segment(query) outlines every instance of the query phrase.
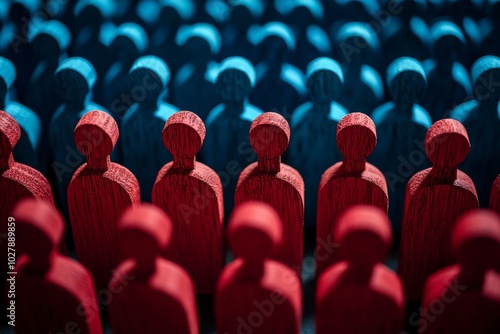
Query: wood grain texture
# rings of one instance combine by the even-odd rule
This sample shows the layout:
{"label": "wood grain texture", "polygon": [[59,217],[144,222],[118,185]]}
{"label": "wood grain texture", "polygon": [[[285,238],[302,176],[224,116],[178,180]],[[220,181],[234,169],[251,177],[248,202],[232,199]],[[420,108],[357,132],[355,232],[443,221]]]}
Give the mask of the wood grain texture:
{"label": "wood grain texture", "polygon": [[444,119],[434,123],[427,133],[425,141],[426,153],[433,166],[414,175],[408,183],[406,191],[404,216],[398,269],[405,286],[405,295],[408,300],[416,301],[420,300],[425,281],[436,270],[453,263],[453,259],[449,246],[452,229],[457,219],[464,213],[478,208],[478,199],[474,184],[468,176],[456,167],[464,161],[470,149],[470,145],[466,131],[462,124],[452,119]]}
{"label": "wood grain texture", "polygon": [[488,210],[480,210],[465,214],[459,219],[453,231],[451,246],[458,263],[443,269],[430,276],[426,283],[423,298],[422,306],[423,310],[421,315],[419,332],[424,333],[500,333],[500,274],[498,270],[500,266],[500,215]]}
{"label": "wood grain texture", "polygon": [[314,60],[308,65],[306,82],[311,102],[307,102],[298,107],[293,113],[291,121],[291,133],[290,146],[283,159],[293,167],[297,169],[304,179],[305,187],[305,227],[311,227],[316,225],[317,196],[319,183],[322,173],[333,164],[341,160],[341,155],[337,148],[336,138],[333,134],[337,128],[338,122],[349,112],[343,106],[335,101],[339,96],[342,90],[344,80],[342,70],[337,62],[329,58],[322,57]]}
{"label": "wood grain texture", "polygon": [[86,157],[87,162],[78,168],[74,174],[67,191],[70,219],[78,260],[87,267],[94,277],[97,291],[105,289],[112,275],[112,270],[119,262],[119,257],[117,235],[117,223],[118,219],[125,209],[140,202],[140,192],[138,182],[134,175],[121,165],[111,162],[109,156],[118,139],[119,134],[117,125],[111,116],[104,112],[95,110],[85,114],[78,123],[74,131],[74,139],[76,146]]}
{"label": "wood grain texture", "polygon": [[223,201],[222,186],[218,175],[207,166],[195,161],[195,156],[201,148],[205,134],[205,128],[201,119],[194,113],[187,111],[181,111],[171,116],[165,125],[162,138],[165,146],[173,156],[173,161],[165,165],[159,172],[153,189],[152,198],[153,203],[163,209],[172,219],[174,223],[172,240],[169,249],[163,254],[166,258],[175,262],[187,270],[193,279],[198,294],[213,294],[218,277],[224,265],[224,252],[222,242],[223,212]]}
{"label": "wood grain texture", "polygon": [[161,135],[164,125],[168,118],[179,110],[174,106],[162,101],[170,78],[170,71],[166,63],[156,56],[144,56],[136,60],[129,72],[128,77],[129,85],[134,91],[143,92],[140,99],[134,103],[126,113],[121,123],[120,149],[123,163],[138,179],[141,189],[141,196],[143,201],[151,201],[151,193],[159,170],[168,162],[172,160],[171,155],[166,152],[162,142]]}
{"label": "wood grain texture", "polygon": [[[38,171],[26,165],[15,162],[12,152],[19,140],[21,135],[21,129],[13,117],[4,111],[0,111],[0,215],[1,223],[0,233],[5,236],[7,235],[7,220],[15,205],[23,198],[31,198],[45,202],[53,206],[54,201],[50,185],[46,178]],[[4,261],[2,265],[6,265],[7,244],[5,240],[1,240],[1,244],[2,248],[1,253]]]}
{"label": "wood grain texture", "polygon": [[236,259],[225,267],[218,281],[215,299],[215,319],[218,333],[245,333],[264,334],[268,333],[287,334],[300,333],[300,318],[302,305],[301,294],[301,283],[295,272],[288,267],[281,263],[270,259],[271,255],[279,250],[285,240],[283,232],[284,228],[277,212],[270,206],[261,202],[249,201],[236,207],[232,214],[228,227],[228,237],[229,245],[234,254]]}
{"label": "wood grain texture", "polygon": [[500,213],[500,174],[495,180],[491,188],[489,203],[489,208],[496,211],[496,212]]}
{"label": "wood grain texture", "polygon": [[15,285],[16,333],[58,333],[70,331],[92,334],[100,334],[102,331],[93,279],[85,267],[68,257],[59,254],[57,250],[62,240],[64,229],[64,222],[61,216],[52,205],[31,199],[25,199],[18,204],[12,214],[15,219],[16,250],[19,255],[16,265]]}
{"label": "wood grain texture", "polygon": [[113,277],[109,283],[108,289],[116,292],[112,303],[108,305],[111,327],[114,333],[127,334],[143,333],[148,334],[165,333],[198,334],[198,324],[195,293],[193,283],[187,272],[176,264],[163,258],[162,255],[169,246],[174,237],[172,220],[159,208],[150,204],[143,204],[129,209],[122,216],[119,223],[119,242],[122,261],[116,269]]}
{"label": "wood grain texture", "polygon": [[299,173],[291,167],[280,162],[281,156],[287,148],[290,138],[290,129],[286,120],[279,114],[272,112],[267,112],[257,117],[252,124],[249,132],[250,144],[258,156],[258,162],[252,164],[243,170],[239,178],[235,194],[235,205],[250,200],[262,201],[272,206],[278,213],[283,224],[284,244],[278,253],[274,254],[273,259],[280,261],[291,267],[299,273],[301,272],[303,252],[304,197],[304,183]]}
{"label": "wood grain texture", "polygon": [[389,220],[385,211],[373,206],[360,205],[349,208],[341,216],[338,221],[338,226],[335,242],[340,245],[339,251],[342,261],[334,264],[326,269],[320,276],[317,284],[315,316],[316,322],[316,333],[320,334],[333,333],[399,333],[403,328],[405,312],[405,301],[402,282],[398,276],[384,265],[385,258],[389,255],[392,239],[392,234]]}
{"label": "wood grain texture", "polygon": [[343,161],[335,164],[326,170],[321,178],[318,191],[316,235],[316,271],[317,277],[337,259],[336,250],[323,249],[324,245],[333,242],[337,230],[338,216],[350,206],[360,204],[373,205],[385,211],[388,209],[388,197],[386,181],[382,173],[374,166],[366,162],[366,158],[370,155],[376,145],[377,137],[374,123],[367,115],[360,113],[352,113],[342,118],[338,125],[336,134],[338,148],[344,157]]}

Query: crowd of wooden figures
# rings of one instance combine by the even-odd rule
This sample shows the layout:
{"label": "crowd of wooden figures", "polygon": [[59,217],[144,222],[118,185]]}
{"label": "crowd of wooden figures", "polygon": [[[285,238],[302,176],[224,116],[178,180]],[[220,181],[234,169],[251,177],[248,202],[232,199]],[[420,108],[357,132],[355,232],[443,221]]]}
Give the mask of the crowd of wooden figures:
{"label": "crowd of wooden figures", "polygon": [[[500,333],[500,43],[500,1],[323,1],[207,0],[123,1],[122,5],[103,0],[1,1],[0,74],[0,213],[2,265],[6,266],[11,253],[7,240],[15,225],[16,333],[102,333],[100,297],[113,296],[106,310],[113,333],[199,333],[197,296],[212,295],[215,323],[218,333],[299,333],[301,328],[304,232],[315,232],[315,329],[317,333],[400,333],[408,320],[407,305],[422,306],[410,319],[425,333]],[[384,265],[385,258],[399,247],[397,274]]]}

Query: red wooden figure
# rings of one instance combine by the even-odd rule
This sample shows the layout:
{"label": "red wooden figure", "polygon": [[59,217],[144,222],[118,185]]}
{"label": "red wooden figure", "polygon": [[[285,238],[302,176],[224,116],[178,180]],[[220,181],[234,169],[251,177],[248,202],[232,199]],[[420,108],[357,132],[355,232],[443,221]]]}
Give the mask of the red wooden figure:
{"label": "red wooden figure", "polygon": [[290,129],[286,120],[279,114],[272,112],[268,112],[256,117],[250,128],[249,137],[251,146],[258,156],[258,161],[246,167],[240,174],[235,194],[235,206],[247,200],[255,200],[264,202],[272,206],[278,213],[283,224],[284,243],[279,252],[275,254],[273,258],[290,266],[299,273],[301,273],[303,252],[304,199],[304,183],[302,178],[296,170],[289,166],[281,163],[281,156],[288,146],[290,138]]}
{"label": "red wooden figure", "polygon": [[424,170],[415,174],[410,180],[406,188],[405,204],[398,269],[405,286],[406,299],[419,302],[425,281],[433,272],[454,262],[449,247],[452,228],[456,221],[464,212],[478,208],[478,198],[472,179],[456,167],[464,161],[470,149],[470,145],[466,130],[460,122],[450,119],[444,119],[434,123],[426,134],[425,143],[426,154],[433,167]]}
{"label": "red wooden figure", "polygon": [[497,176],[493,184],[491,189],[489,203],[489,207],[499,213],[500,213],[500,175],[498,176]]}
{"label": "red wooden figure", "polygon": [[68,188],[68,202],[72,231],[78,260],[88,268],[94,277],[97,291],[106,288],[112,274],[112,270],[119,262],[116,225],[119,217],[127,207],[139,203],[140,197],[138,181],[130,171],[122,166],[111,162],[109,156],[117,141],[119,134],[117,124],[109,114],[101,111],[92,111],[85,114],[78,123],[74,131],[74,138],[76,146],[86,158],[87,162],[80,166],[74,174]]}
{"label": "red wooden figure", "polygon": [[329,246],[335,238],[338,217],[350,206],[360,204],[373,205],[387,212],[388,208],[388,197],[386,180],[381,172],[374,166],[366,162],[366,158],[371,154],[376,145],[377,137],[374,123],[368,116],[362,113],[351,113],[342,118],[337,127],[336,135],[338,148],[344,157],[343,161],[335,164],[326,170],[321,178],[318,193],[316,254],[317,268],[316,273],[317,277],[336,260],[335,249]]}
{"label": "red wooden figure", "polygon": [[218,333],[289,334],[299,333],[300,327],[302,302],[301,283],[295,272],[285,265],[269,258],[283,243],[284,236],[283,232],[284,228],[277,212],[270,206],[262,202],[248,201],[236,207],[232,214],[228,227],[228,241],[236,259],[225,267],[218,281],[215,299],[215,319]]}
{"label": "red wooden figure", "polygon": [[224,255],[222,241],[223,213],[223,200],[222,185],[219,177],[213,170],[195,160],[195,156],[201,148],[205,135],[205,128],[201,119],[194,113],[187,111],[182,111],[174,114],[168,119],[163,130],[163,141],[166,148],[172,153],[173,161],[165,165],[159,172],[152,192],[152,202],[165,210],[174,222],[173,240],[169,249],[164,256],[185,268],[190,274],[193,279],[198,294],[213,294],[217,280],[224,264]]}
{"label": "red wooden figure", "polygon": [[18,124],[13,117],[4,111],[0,111],[0,222],[0,239],[2,259],[2,265],[6,264],[6,258],[7,246],[5,241],[7,234],[7,220],[12,210],[18,201],[24,198],[34,198],[48,203],[54,206],[54,201],[50,186],[46,178],[38,171],[26,165],[14,161],[12,152],[21,135],[21,130]]}
{"label": "red wooden figure", "polygon": [[[64,222],[62,217],[52,205],[31,199],[25,199],[16,206],[12,214],[15,221],[9,220],[9,227],[15,227],[17,259],[16,267],[17,275],[9,275],[8,281],[7,307],[15,306],[15,332],[20,334],[45,333],[77,333],[98,334],[102,333],[101,324],[92,276],[85,267],[72,259],[58,253],[58,248],[62,240],[64,229]],[[15,297],[10,295],[14,286]]]}
{"label": "red wooden figure", "polygon": [[147,334],[167,333],[190,334],[198,334],[198,324],[196,304],[196,297],[193,283],[187,272],[176,264],[163,258],[162,254],[169,246],[173,238],[173,229],[171,220],[162,210],[151,204],[144,204],[126,210],[119,223],[119,243],[123,261],[117,268],[113,278],[109,284],[109,291],[116,291],[113,301],[108,305],[111,326],[113,333],[128,334],[142,333]]}
{"label": "red wooden figure", "polygon": [[435,273],[427,280],[424,291],[419,333],[455,333],[459,334],[478,333],[500,333],[500,215],[488,210],[481,210],[468,213],[462,216],[456,224],[452,237],[452,249],[457,259],[458,264],[447,267]]}
{"label": "red wooden figure", "polygon": [[391,333],[398,334],[403,328],[405,309],[405,301],[402,282],[396,274],[384,265],[384,261],[390,250],[392,241],[391,226],[386,212],[376,207],[363,205],[350,207],[340,217],[337,224],[337,232],[334,240],[340,244],[339,255],[342,260],[326,269],[318,279],[317,288],[315,313],[316,319],[316,333],[320,334],[331,333]]}

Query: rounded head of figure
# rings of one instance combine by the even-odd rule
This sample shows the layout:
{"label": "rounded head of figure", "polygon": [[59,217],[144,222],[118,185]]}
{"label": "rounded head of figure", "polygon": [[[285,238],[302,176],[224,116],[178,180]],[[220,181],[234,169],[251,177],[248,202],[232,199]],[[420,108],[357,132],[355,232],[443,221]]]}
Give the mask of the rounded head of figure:
{"label": "rounded head of figure", "polygon": [[427,87],[427,79],[423,68],[420,62],[415,59],[408,57],[402,57],[393,61],[389,66],[387,70],[387,83],[389,87],[389,90],[394,101],[405,101],[411,104],[417,103],[419,101],[424,97]]}
{"label": "rounded head of figure", "polygon": [[144,98],[136,102],[150,102],[157,101],[159,97],[166,89],[170,79],[170,70],[166,63],[161,59],[155,56],[145,56],[137,59],[130,70],[128,77],[130,87],[133,91],[136,87],[144,93],[140,95],[144,96]]}
{"label": "rounded head of figure", "polygon": [[219,70],[219,74],[217,78],[216,85],[218,91],[221,95],[223,100],[229,102],[237,102],[245,100],[249,95],[255,84],[256,76],[253,65],[246,59],[241,57],[231,57],[224,60],[221,65]]}
{"label": "rounded head of figure", "polygon": [[251,146],[260,158],[271,159],[278,159],[286,150],[290,141],[290,128],[288,123],[282,115],[274,112],[265,112],[254,119],[251,125],[249,133],[249,138]]}
{"label": "rounded head of figure", "polygon": [[38,7],[38,0],[15,0],[11,2],[8,15],[9,21],[14,23],[21,29],[27,22],[31,21],[32,16],[36,11]]}
{"label": "rounded head of figure", "polygon": [[254,44],[258,45],[262,58],[275,64],[281,64],[287,61],[289,53],[293,53],[295,51],[296,43],[295,37],[292,30],[288,26],[281,22],[270,22],[260,27],[256,27],[249,30],[249,36],[253,41]]}
{"label": "rounded head of figure", "polygon": [[358,267],[363,266],[369,267],[377,263],[383,263],[390,250],[392,239],[391,227],[387,213],[376,207],[364,205],[360,205],[351,207],[344,212],[339,219],[335,236],[335,242],[340,245],[340,251],[343,260],[346,260]]}
{"label": "rounded head of figure", "polygon": [[380,48],[380,43],[372,27],[367,24],[359,22],[350,22],[341,26],[338,31],[335,38],[337,49],[338,58],[341,63],[346,63],[351,67],[359,67],[367,62],[370,57]]}
{"label": "rounded head of figure", "polygon": [[321,57],[312,61],[308,66],[306,72],[307,81],[306,82],[307,88],[310,96],[313,101],[322,102],[330,102],[336,99],[340,96],[344,83],[344,79],[341,67],[335,60],[325,57]]}
{"label": "rounded head of figure", "polygon": [[0,101],[4,101],[6,96],[13,84],[16,78],[16,71],[15,67],[11,61],[5,58],[0,57]]}
{"label": "rounded head of figure", "polygon": [[59,21],[52,20],[45,23],[37,28],[30,37],[30,39],[33,44],[33,49],[36,56],[40,59],[51,59],[58,62],[61,53],[66,51],[70,43],[71,35],[67,27]]}
{"label": "rounded head of figure", "polygon": [[451,21],[441,21],[434,24],[431,29],[432,40],[434,41],[433,46],[434,59],[438,62],[443,61],[453,62],[465,47],[466,43],[465,37],[459,27]]}
{"label": "rounded head of figure", "polygon": [[185,48],[192,57],[191,61],[198,64],[206,64],[217,56],[221,47],[221,37],[219,32],[213,25],[206,23],[198,23],[196,24],[183,26],[179,28],[176,37],[176,44]]}
{"label": "rounded head of figure", "polygon": [[77,25],[80,27],[90,26],[96,29],[100,27],[104,20],[110,17],[114,10],[114,2],[109,0],[79,0],[76,4],[74,8],[74,13],[77,20]]}
{"label": "rounded head of figure", "polygon": [[336,135],[337,145],[340,151],[344,157],[344,161],[349,160],[365,160],[373,151],[377,142],[376,128],[372,119],[366,114],[357,112],[353,112],[343,117],[337,125]]}
{"label": "rounded head of figure", "polygon": [[111,53],[120,60],[126,63],[130,63],[132,62],[145,52],[148,46],[148,37],[146,32],[140,25],[133,23],[124,23],[116,28],[112,41],[110,45]]}
{"label": "rounded head of figure", "polygon": [[61,63],[55,73],[55,89],[57,94],[64,102],[72,104],[83,104],[91,92],[97,77],[96,71],[90,62],[83,58],[77,57],[73,57],[65,60]]}
{"label": "rounded head of figure", "polygon": [[459,218],[455,226],[452,237],[452,248],[458,262],[462,267],[463,270],[474,271],[479,274],[489,269],[500,270],[500,216],[492,210],[481,209],[481,210],[470,211]]}
{"label": "rounded head of figure", "polygon": [[5,112],[0,110],[0,170],[4,170],[9,168],[11,163],[12,156],[12,152],[14,148],[18,142],[21,136],[21,130],[18,124],[14,118],[9,114]]}
{"label": "rounded head of figure", "polygon": [[449,168],[457,168],[457,166],[465,160],[470,150],[470,144],[467,132],[464,126],[458,121],[451,119],[443,119],[434,123],[427,132],[425,139],[425,146],[427,157],[434,167]]}
{"label": "rounded head of figure", "polygon": [[16,242],[19,254],[25,254],[29,259],[28,269],[35,271],[44,271],[48,269],[50,265],[50,254],[56,252],[62,240],[64,229],[64,222],[60,213],[51,205],[42,201],[33,199],[24,199],[16,205],[12,213],[16,221],[16,234],[18,238]]}
{"label": "rounded head of figure", "polygon": [[496,56],[484,56],[477,60],[472,66],[471,71],[471,75],[474,86],[474,92],[478,100],[483,101],[500,101],[500,58]]}
{"label": "rounded head of figure", "polygon": [[234,209],[229,221],[227,233],[228,237],[229,245],[235,256],[235,257],[242,258],[246,261],[257,264],[272,256],[274,252],[278,250],[282,243],[283,231],[281,220],[275,209],[266,203],[253,201],[248,201],[239,205]]}
{"label": "rounded head of figure", "polygon": [[140,204],[126,210],[120,219],[118,224],[119,244],[121,255],[123,260],[134,258],[137,272],[149,273],[154,267],[155,260],[166,250],[171,240],[173,228],[171,219],[163,210],[151,204]]}

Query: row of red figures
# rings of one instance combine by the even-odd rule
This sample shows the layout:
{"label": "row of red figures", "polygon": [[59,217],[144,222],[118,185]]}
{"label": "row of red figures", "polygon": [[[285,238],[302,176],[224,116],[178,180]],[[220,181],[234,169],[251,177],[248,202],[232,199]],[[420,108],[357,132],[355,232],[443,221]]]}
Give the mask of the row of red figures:
{"label": "row of red figures", "polygon": [[[71,332],[102,334],[98,300],[105,297],[111,326],[114,333],[199,333],[195,286],[188,272],[178,264],[163,257],[173,244],[175,225],[162,209],[150,204],[140,204],[125,210],[118,223],[118,245],[121,257],[108,286],[96,293],[93,277],[83,265],[58,252],[64,229],[63,217],[51,205],[31,199],[25,199],[18,204],[12,213],[15,229],[18,236],[17,247],[21,255],[16,264],[17,316],[23,320],[16,325],[16,333]],[[263,202],[249,201],[236,206],[227,228],[228,243],[236,258],[222,270],[215,289],[214,313],[218,333],[300,333],[303,289],[296,271],[271,257],[284,245],[283,225],[277,211]],[[388,216],[384,211],[373,206],[360,205],[349,208],[339,217],[336,238],[339,261],[326,269],[317,281],[315,320],[316,333],[401,333],[405,318],[405,297],[402,279],[383,264],[390,249],[392,237]],[[500,329],[500,274],[497,270],[500,251],[500,215],[488,210],[474,210],[460,217],[454,228],[451,246],[458,262],[431,275],[424,288],[419,333],[497,333]]]}
{"label": "row of red figures", "polygon": [[[165,146],[172,154],[174,159],[160,170],[153,189],[152,202],[169,215],[174,223],[173,237],[168,250],[163,255],[184,268],[192,279],[197,294],[213,294],[224,263],[222,184],[216,172],[194,160],[202,145],[205,134],[204,123],[193,113],[184,111],[173,114],[166,123],[162,135]],[[473,181],[456,167],[467,157],[470,145],[465,128],[458,121],[446,119],[436,122],[429,130],[425,140],[426,153],[433,167],[415,174],[408,184],[406,196],[399,269],[407,300],[419,301],[427,278],[434,272],[454,262],[450,246],[453,224],[465,212],[478,208],[478,200]],[[111,162],[109,156],[118,138],[118,127],[113,118],[104,112],[94,111],[83,115],[74,132],[75,144],[88,160],[74,174],[68,190],[68,203],[72,230],[78,259],[92,274],[98,292],[107,288],[113,272],[122,259],[117,222],[126,209],[140,204],[139,184],[133,174],[122,166]],[[337,144],[345,159],[326,170],[321,179],[318,194],[317,243],[316,260],[318,277],[328,268],[341,260],[340,252],[325,252],[322,246],[338,238],[341,233],[339,216],[349,207],[356,205],[371,205],[387,212],[388,206],[387,185],[384,177],[378,169],[365,161],[376,145],[376,129],[371,119],[363,113],[350,113],[341,120],[337,129]],[[276,113],[264,113],[255,119],[250,129],[250,142],[258,157],[258,162],[249,166],[241,173],[235,195],[236,205],[250,200],[261,201],[273,207],[282,222],[283,246],[272,254],[271,258],[287,266],[296,273],[301,273],[303,253],[304,185],[298,172],[279,161],[287,147],[290,137],[290,130],[285,119]],[[53,204],[51,189],[44,177],[34,169],[13,161],[12,150],[20,136],[19,126],[10,115],[0,112],[1,143],[0,150],[2,221],[7,221],[10,211],[19,200],[25,197],[32,197]],[[498,204],[499,182],[495,182],[491,197],[492,209],[499,210]],[[2,224],[2,232],[7,233],[7,224]],[[248,238],[252,244],[262,246]]]}

